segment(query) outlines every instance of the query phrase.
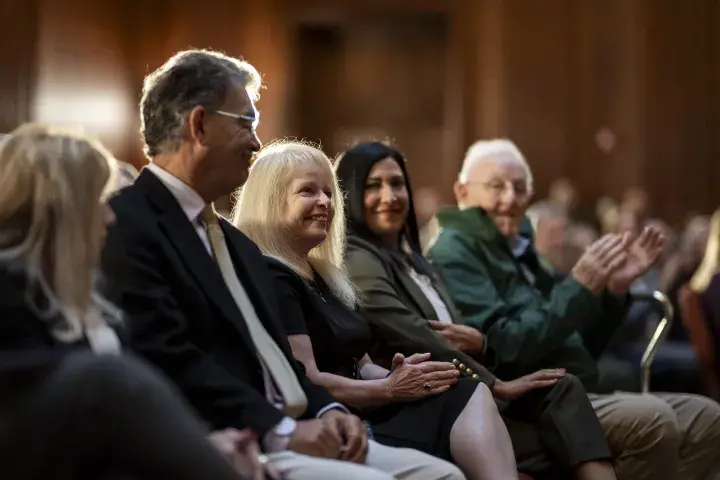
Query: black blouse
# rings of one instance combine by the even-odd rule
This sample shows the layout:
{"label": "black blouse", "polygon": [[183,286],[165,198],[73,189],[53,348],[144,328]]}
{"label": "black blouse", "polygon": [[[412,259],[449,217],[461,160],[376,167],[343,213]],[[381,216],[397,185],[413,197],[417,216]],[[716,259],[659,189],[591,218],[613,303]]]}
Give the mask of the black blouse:
{"label": "black blouse", "polygon": [[313,281],[306,280],[285,264],[271,257],[266,257],[278,301],[279,312],[287,335],[308,335],[311,341],[317,366],[320,371],[341,375],[352,378],[358,378],[358,361],[368,352],[371,342],[371,334],[369,326],[362,316],[351,310],[336,297],[319,274],[315,273]]}

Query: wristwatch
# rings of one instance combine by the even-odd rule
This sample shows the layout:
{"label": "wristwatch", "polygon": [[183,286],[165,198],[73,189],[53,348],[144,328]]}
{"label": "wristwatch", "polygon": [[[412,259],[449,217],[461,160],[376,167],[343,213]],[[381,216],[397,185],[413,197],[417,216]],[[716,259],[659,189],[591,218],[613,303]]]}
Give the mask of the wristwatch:
{"label": "wristwatch", "polygon": [[263,450],[267,453],[271,453],[288,450],[291,439],[295,432],[296,428],[296,421],[289,417],[284,417],[274,428],[266,433],[262,440]]}

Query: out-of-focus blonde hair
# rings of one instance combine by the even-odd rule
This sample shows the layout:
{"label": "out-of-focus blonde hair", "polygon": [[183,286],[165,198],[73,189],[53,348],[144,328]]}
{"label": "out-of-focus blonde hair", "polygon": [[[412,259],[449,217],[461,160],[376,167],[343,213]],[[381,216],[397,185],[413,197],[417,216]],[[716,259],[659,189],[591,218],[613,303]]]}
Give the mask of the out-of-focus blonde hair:
{"label": "out-of-focus blonde hair", "polygon": [[0,264],[5,268],[21,272],[27,280],[29,303],[48,321],[62,318],[61,324],[52,324],[53,334],[61,341],[75,341],[83,335],[85,328],[101,324],[105,313],[115,315],[119,312],[94,291],[94,277],[104,237],[108,213],[102,199],[113,183],[115,160],[101,144],[80,134],[40,125],[27,124],[20,127],[3,139],[0,145]]}
{"label": "out-of-focus blonde hair", "polygon": [[710,220],[708,240],[703,260],[690,281],[690,287],[693,291],[702,292],[706,290],[715,274],[719,272],[720,266],[720,209],[717,209]]}
{"label": "out-of-focus blonde hair", "polygon": [[[356,292],[345,271],[343,258],[346,234],[343,198],[330,160],[322,151],[307,143],[292,141],[278,141],[263,148],[258,154],[250,169],[247,182],[238,191],[233,214],[233,223],[259,246],[263,253],[281,260],[306,279],[312,280],[311,266],[320,274],[336,296],[348,306],[354,308],[356,300]],[[334,208],[334,215],[326,240],[309,252],[307,262],[293,251],[291,234],[283,224],[290,184],[300,166],[314,165],[328,172],[332,177],[332,200]]]}

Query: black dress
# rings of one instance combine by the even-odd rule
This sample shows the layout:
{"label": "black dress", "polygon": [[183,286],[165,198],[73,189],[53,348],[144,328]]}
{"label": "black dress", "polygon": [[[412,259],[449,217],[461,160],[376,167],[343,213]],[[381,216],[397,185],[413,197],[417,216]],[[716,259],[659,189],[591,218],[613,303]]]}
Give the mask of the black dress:
{"label": "black dress", "polygon": [[[371,335],[369,326],[362,316],[351,310],[335,297],[328,286],[317,273],[312,283],[304,279],[286,265],[273,258],[267,257],[269,266],[278,300],[278,305],[287,335],[308,335],[311,340],[316,364],[320,371],[359,379],[358,363],[371,346]],[[359,410],[353,409],[355,413],[370,423],[377,441],[388,446],[412,448],[451,461],[449,442],[451,428],[478,386],[477,382],[471,379],[460,379],[456,386],[442,394],[411,402],[395,403],[375,408]]]}

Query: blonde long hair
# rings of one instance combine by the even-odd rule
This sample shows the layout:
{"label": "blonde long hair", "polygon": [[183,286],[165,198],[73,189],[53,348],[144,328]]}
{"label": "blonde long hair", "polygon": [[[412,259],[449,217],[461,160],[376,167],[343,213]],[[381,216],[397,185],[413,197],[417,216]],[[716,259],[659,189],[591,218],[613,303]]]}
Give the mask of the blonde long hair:
{"label": "blonde long hair", "polygon": [[74,341],[82,336],[86,328],[102,325],[105,312],[115,317],[118,312],[94,290],[94,277],[101,248],[108,212],[100,198],[108,192],[114,178],[115,160],[101,144],[80,134],[40,125],[27,124],[20,127],[4,139],[0,147],[0,265],[7,269],[20,271],[27,280],[27,293],[30,304],[48,321],[62,318],[62,323],[51,325],[53,334],[61,341]]}
{"label": "blonde long hair", "polygon": [[720,209],[717,209],[710,220],[708,240],[703,260],[690,281],[690,289],[696,292],[702,292],[706,290],[713,277],[718,271],[720,267]]}
{"label": "blonde long hair", "polygon": [[[262,148],[252,165],[245,185],[238,190],[236,203],[232,215],[234,225],[251,238],[266,255],[272,256],[285,263],[305,279],[312,280],[312,267],[319,273],[337,297],[349,307],[354,308],[356,301],[356,292],[345,270],[343,257],[346,237],[344,202],[330,159],[320,150],[309,144],[291,141],[279,141]],[[332,177],[332,198],[335,212],[326,240],[309,252],[307,262],[292,250],[292,239],[283,222],[291,180],[300,165],[314,165],[326,170]]]}

